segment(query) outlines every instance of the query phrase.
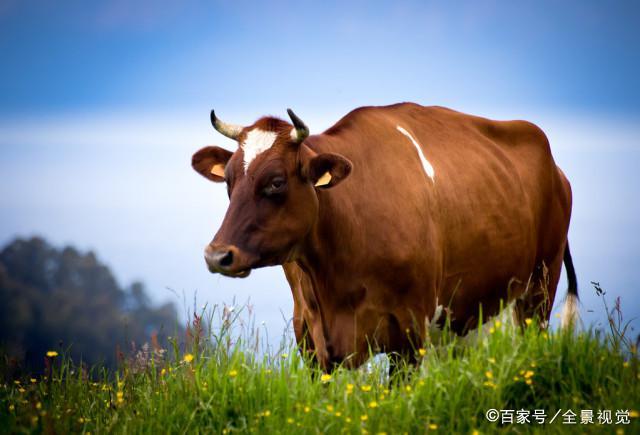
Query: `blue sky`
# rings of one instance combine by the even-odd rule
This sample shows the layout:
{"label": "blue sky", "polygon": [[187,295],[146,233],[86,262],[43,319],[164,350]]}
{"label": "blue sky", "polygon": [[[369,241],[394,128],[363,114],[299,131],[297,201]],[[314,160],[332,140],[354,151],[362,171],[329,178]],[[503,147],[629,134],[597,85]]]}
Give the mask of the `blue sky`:
{"label": "blue sky", "polygon": [[443,105],[466,112],[502,119],[529,119],[547,131],[557,161],[571,179],[576,200],[570,236],[583,296],[585,316],[589,321],[602,320],[600,304],[593,295],[588,281],[601,281],[612,297],[621,296],[629,314],[639,316],[637,267],[640,262],[638,191],[640,187],[640,84],[640,7],[637,2],[517,2],[483,1],[461,2],[294,2],[116,1],[36,2],[11,0],[0,3],[0,170],[7,181],[0,186],[0,242],[17,235],[41,234],[57,243],[71,243],[96,250],[124,283],[138,277],[147,282],[156,301],[173,297],[166,286],[208,303],[252,298],[257,316],[277,328],[291,312],[291,297],[281,272],[274,268],[262,270],[241,282],[207,274],[201,251],[219,225],[228,201],[223,189],[201,180],[189,167],[190,155],[202,145],[213,143],[233,148],[233,144],[213,132],[207,120],[210,108],[232,123],[249,123],[265,113],[283,116],[290,106],[309,124],[313,132],[320,132],[356,106],[404,101]]}
{"label": "blue sky", "polygon": [[515,2],[476,1],[468,2],[339,2],[283,1],[262,2],[132,1],[120,0],[103,2],[70,1],[62,8],[55,2],[5,2],[0,11],[0,50],[3,54],[1,111],[7,113],[134,106],[171,108],[180,105],[232,105],[241,108],[270,106],[282,100],[292,105],[333,107],[338,100],[344,105],[420,99],[455,103],[459,101],[545,106],[638,113],[639,87],[634,85],[640,61],[638,21],[640,8],[636,2],[547,2],[543,1]]}

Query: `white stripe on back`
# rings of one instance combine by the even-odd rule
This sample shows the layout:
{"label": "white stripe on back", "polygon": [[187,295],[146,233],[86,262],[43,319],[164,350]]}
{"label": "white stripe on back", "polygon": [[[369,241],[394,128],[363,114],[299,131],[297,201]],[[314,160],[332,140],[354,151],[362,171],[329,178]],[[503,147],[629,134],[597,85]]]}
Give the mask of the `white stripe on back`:
{"label": "white stripe on back", "polygon": [[433,167],[430,163],[425,157],[422,150],[421,146],[419,144],[409,132],[402,127],[398,125],[397,130],[399,131],[411,140],[417,151],[422,165],[426,175],[434,182],[435,172]]}

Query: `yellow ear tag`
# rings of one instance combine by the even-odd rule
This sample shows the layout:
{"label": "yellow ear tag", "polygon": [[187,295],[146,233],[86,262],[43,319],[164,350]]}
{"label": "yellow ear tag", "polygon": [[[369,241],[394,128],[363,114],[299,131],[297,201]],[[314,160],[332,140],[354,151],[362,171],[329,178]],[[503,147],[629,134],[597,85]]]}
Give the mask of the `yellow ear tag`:
{"label": "yellow ear tag", "polygon": [[324,186],[329,184],[332,178],[331,174],[327,171],[321,176],[315,184],[316,187]]}
{"label": "yellow ear tag", "polygon": [[213,166],[210,171],[211,174],[224,178],[224,173],[225,165],[219,163],[214,165]]}

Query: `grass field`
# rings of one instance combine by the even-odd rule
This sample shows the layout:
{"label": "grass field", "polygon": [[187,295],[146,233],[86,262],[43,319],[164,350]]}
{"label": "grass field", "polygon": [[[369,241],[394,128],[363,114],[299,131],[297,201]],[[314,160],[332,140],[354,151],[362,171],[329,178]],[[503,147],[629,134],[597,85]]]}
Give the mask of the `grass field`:
{"label": "grass field", "polygon": [[[59,349],[42,358],[48,363],[47,376],[17,380],[3,384],[0,390],[0,429],[10,433],[88,433],[354,433],[490,433],[499,431],[536,432],[571,432],[640,433],[640,384],[639,363],[636,345],[623,334],[623,327],[612,318],[612,329],[606,332],[584,331],[575,334],[558,331],[541,332],[533,319],[523,332],[506,321],[493,320],[465,339],[445,338],[436,346],[427,342],[415,350],[420,359],[420,365],[401,368],[392,379],[387,379],[385,359],[378,357],[366,367],[358,370],[339,369],[330,375],[308,368],[293,345],[264,353],[256,327],[235,328],[240,316],[225,308],[218,323],[222,328],[210,329],[204,325],[216,323],[211,312],[208,323],[197,316],[190,326],[187,347],[164,350],[151,347],[123,360],[121,369],[115,374],[77,369]],[[489,421],[487,410],[497,409],[498,422]],[[538,413],[546,412],[545,424],[540,424]],[[593,423],[580,423],[589,416],[591,410]],[[517,422],[527,416],[530,423]]]}

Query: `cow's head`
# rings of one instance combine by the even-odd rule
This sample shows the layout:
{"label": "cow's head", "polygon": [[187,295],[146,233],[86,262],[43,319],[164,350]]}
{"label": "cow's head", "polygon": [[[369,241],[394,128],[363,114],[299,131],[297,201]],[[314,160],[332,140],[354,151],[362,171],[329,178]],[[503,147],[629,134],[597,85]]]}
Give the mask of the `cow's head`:
{"label": "cow's head", "polygon": [[205,249],[205,260],[210,271],[234,277],[247,277],[253,268],[282,264],[296,259],[299,249],[315,223],[318,213],[317,189],[327,189],[336,185],[348,176],[351,170],[351,164],[345,157],[332,153],[317,153],[303,143],[309,134],[307,127],[289,108],[288,112],[293,125],[279,119],[268,117],[262,118],[249,127],[244,127],[227,124],[221,121],[211,111],[211,122],[217,131],[238,142],[237,150],[232,152],[216,146],[208,146],[196,152],[192,159],[192,166],[200,174],[213,182],[226,182],[230,203],[222,224],[214,238]]}

